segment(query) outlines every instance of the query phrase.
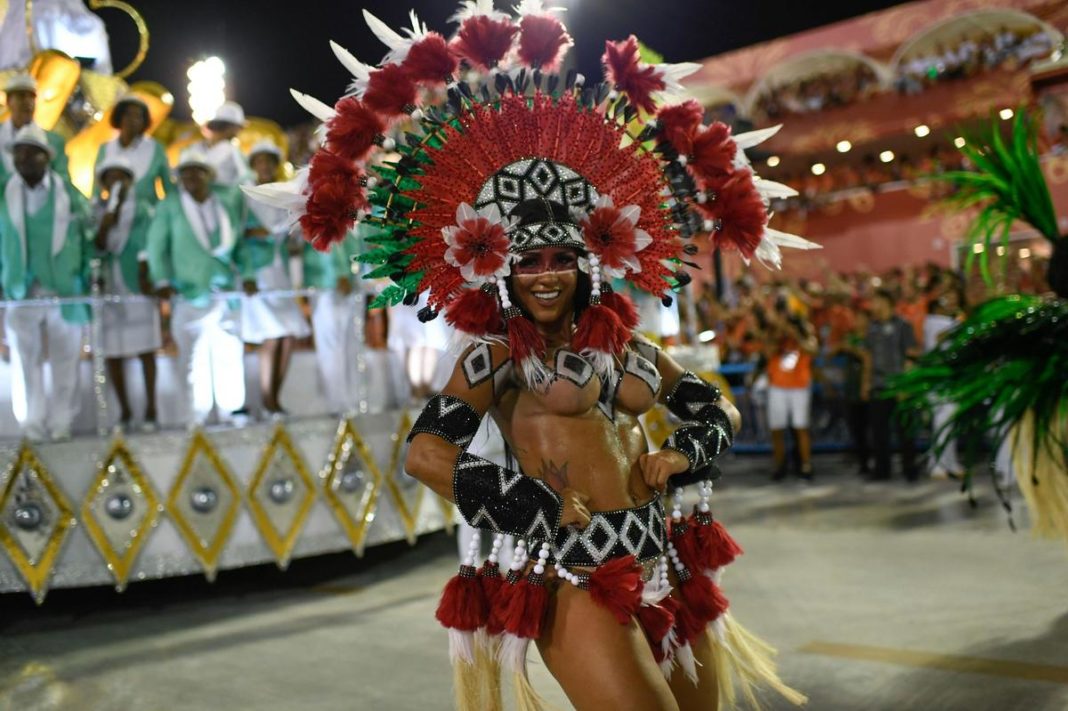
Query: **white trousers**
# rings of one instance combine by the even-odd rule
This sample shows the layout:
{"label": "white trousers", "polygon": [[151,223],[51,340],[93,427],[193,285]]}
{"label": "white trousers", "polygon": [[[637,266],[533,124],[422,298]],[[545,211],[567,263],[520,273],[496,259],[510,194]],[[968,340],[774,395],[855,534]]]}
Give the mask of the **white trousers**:
{"label": "white trousers", "polygon": [[[12,382],[12,395],[14,415],[26,436],[36,439],[44,438],[47,426],[54,433],[68,433],[77,411],[79,402],[78,381],[78,360],[82,337],[82,326],[64,321],[59,306],[14,306],[7,310],[5,321],[6,336],[11,350]],[[45,391],[44,369],[46,353],[51,373],[52,393],[49,397]]]}
{"label": "white trousers", "polygon": [[203,424],[211,413],[213,405],[217,405],[223,417],[243,406],[245,398],[243,359],[244,346],[239,337],[240,318],[237,309],[231,309],[226,301],[216,301],[206,306],[196,306],[178,298],[174,303],[171,321],[171,331],[178,350],[176,364],[179,387],[179,411],[185,425]]}
{"label": "white trousers", "polygon": [[341,414],[356,410],[357,375],[355,312],[356,299],[353,295],[345,296],[334,290],[317,294],[313,307],[312,320],[317,362],[322,385],[322,391],[332,413]]}
{"label": "white trousers", "polygon": [[[965,470],[958,457],[955,439],[945,448],[937,459],[932,458],[930,465],[932,469],[940,469],[946,472],[961,474]],[[956,409],[956,403],[941,403],[933,406],[932,425],[932,433],[937,432],[952,416]]]}
{"label": "white trousers", "polygon": [[768,427],[772,430],[781,430],[790,427],[796,429],[809,429],[811,401],[811,388],[782,388],[771,385],[768,389]]}

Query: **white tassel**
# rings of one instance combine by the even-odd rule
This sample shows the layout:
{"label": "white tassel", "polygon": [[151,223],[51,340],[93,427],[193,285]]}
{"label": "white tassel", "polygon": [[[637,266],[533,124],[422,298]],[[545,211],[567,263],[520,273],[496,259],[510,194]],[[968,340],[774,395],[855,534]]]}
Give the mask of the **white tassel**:
{"label": "white tassel", "polygon": [[328,122],[334,117],[335,113],[334,109],[328,105],[312,96],[299,92],[294,89],[290,89],[291,96],[295,99],[298,104],[314,117],[323,122]]}
{"label": "white tassel", "polygon": [[455,664],[460,661],[470,664],[474,664],[474,636],[472,632],[453,629],[447,629],[449,644],[449,656],[451,664]]}
{"label": "white tassel", "polygon": [[693,650],[690,644],[686,643],[677,648],[675,656],[678,664],[682,669],[687,678],[695,685],[698,685],[697,662]]}
{"label": "white tassel", "polygon": [[510,633],[503,633],[497,653],[502,669],[511,672],[521,672],[525,669],[529,640]]}

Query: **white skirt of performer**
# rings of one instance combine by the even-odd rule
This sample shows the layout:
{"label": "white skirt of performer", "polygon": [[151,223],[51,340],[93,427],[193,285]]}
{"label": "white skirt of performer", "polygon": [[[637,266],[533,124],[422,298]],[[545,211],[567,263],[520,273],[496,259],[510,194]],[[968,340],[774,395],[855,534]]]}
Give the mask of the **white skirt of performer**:
{"label": "white skirt of performer", "polygon": [[[161,330],[158,303],[154,298],[144,298],[128,302],[106,302],[101,308],[101,350],[106,358],[126,358],[157,351],[161,346]],[[128,296],[135,295],[126,286],[117,260],[112,263],[112,271],[109,292],[114,295]]]}
{"label": "white skirt of performer", "polygon": [[[268,340],[290,336],[298,338],[306,338],[312,332],[294,296],[271,296],[258,294],[244,299],[241,311],[241,339],[247,343],[258,344]],[[291,281],[280,254],[276,254],[275,261],[258,272],[256,280],[258,290],[263,291],[285,289],[292,289]]]}

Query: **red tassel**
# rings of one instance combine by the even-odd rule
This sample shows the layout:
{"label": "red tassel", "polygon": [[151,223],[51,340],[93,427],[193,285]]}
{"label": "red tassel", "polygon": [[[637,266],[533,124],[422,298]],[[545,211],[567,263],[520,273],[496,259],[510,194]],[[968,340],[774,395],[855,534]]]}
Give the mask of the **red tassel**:
{"label": "red tassel", "polygon": [[680,646],[684,644],[691,643],[697,639],[704,633],[707,623],[697,618],[688,606],[676,600],[677,608],[675,612],[675,628],[678,640]]}
{"label": "red tassel", "polygon": [[704,625],[713,621],[726,611],[729,605],[728,601],[719,588],[710,578],[702,574],[694,574],[684,582],[680,582],[678,588],[685,605],[698,621]]}
{"label": "red tassel", "polygon": [[369,205],[360,183],[361,173],[353,163],[327,150],[321,149],[313,156],[309,171],[308,196],[306,203],[306,214],[302,216],[300,222],[306,237],[317,250],[328,251],[333,244],[344,239],[355,218],[357,210],[366,209]]}
{"label": "red tassel", "polygon": [[417,89],[405,69],[396,64],[389,64],[371,73],[363,99],[367,106],[385,117],[390,118],[404,114],[408,107],[415,105]]}
{"label": "red tassel", "polygon": [[609,562],[600,566],[589,576],[588,589],[592,599],[599,605],[612,613],[620,624],[627,624],[637,613],[641,606],[643,585],[641,578],[642,570],[632,554]]}
{"label": "red tassel", "polygon": [[692,158],[689,164],[694,174],[701,178],[713,180],[732,174],[734,170],[733,162],[738,148],[731,137],[730,129],[726,124],[716,121],[705,129],[697,131],[693,139]]}
{"label": "red tassel", "polygon": [[541,635],[544,619],[548,609],[549,596],[542,576],[532,574],[516,583],[507,599],[507,608],[504,612],[504,631],[525,639],[537,639]]}
{"label": "red tassel", "polygon": [[640,325],[640,316],[633,302],[628,296],[612,291],[606,291],[601,294],[601,301],[602,305],[614,312],[619,318],[624,327],[629,332],[633,331]]}
{"label": "red tassel", "polygon": [[[676,616],[679,606],[678,600],[669,595],[657,605],[644,605],[639,608],[637,615],[640,624],[652,646],[655,653],[661,653],[661,643],[675,625]],[[663,660],[658,658],[658,662]]]}
{"label": "red tassel", "polygon": [[461,332],[477,336],[499,333],[501,329],[501,315],[496,295],[480,288],[465,289],[447,308],[445,315],[446,321]]}
{"label": "red tassel", "polygon": [[496,593],[493,597],[487,597],[490,609],[486,625],[486,632],[491,635],[501,635],[505,630],[507,613],[511,598],[519,581],[519,573],[509,570],[507,577],[497,588]]}
{"label": "red tassel", "polygon": [[524,15],[520,21],[520,33],[518,51],[518,57],[523,64],[550,73],[555,72],[567,49],[573,45],[573,40],[559,20],[549,15]]}
{"label": "red tassel", "polygon": [[439,85],[451,79],[457,68],[458,64],[456,57],[452,54],[446,41],[439,33],[430,32],[422,39],[411,46],[402,66],[408,74],[412,81],[435,85]]}
{"label": "red tassel", "polygon": [[474,566],[461,566],[460,573],[452,578],[447,584],[444,590],[436,612],[436,617],[441,624],[447,628],[463,631],[472,632],[485,625],[488,618],[488,606]]}
{"label": "red tassel", "polygon": [[664,139],[671,144],[680,155],[690,155],[693,150],[693,141],[696,133],[703,121],[704,109],[696,100],[690,99],[683,103],[662,107],[657,114],[657,120],[660,132]]}
{"label": "red tassel", "polygon": [[376,137],[384,132],[385,125],[380,116],[354,97],[347,97],[340,100],[335,106],[335,115],[328,124],[327,141],[332,151],[342,157],[355,162],[362,161],[373,147]]}
{"label": "red tassel", "polygon": [[487,603],[487,624],[489,619],[492,608],[504,584],[504,580],[500,573],[499,565],[495,563],[491,563],[487,561],[480,569],[478,575],[478,579],[482,589],[483,596]]}
{"label": "red tassel", "polygon": [[747,258],[751,258],[761,241],[768,218],[763,201],[753,182],[751,171],[739,171],[722,185],[716,194],[716,199],[703,206],[709,214],[721,221],[721,226],[714,234],[713,238],[717,247],[727,249],[737,249]]}
{"label": "red tassel", "polygon": [[715,570],[730,564],[744,551],[718,521],[712,521],[709,515],[708,522],[701,520],[701,514],[697,514],[698,522],[692,526],[694,548],[697,558],[705,569]]}
{"label": "red tassel", "polygon": [[495,67],[508,52],[512,45],[513,39],[520,28],[507,19],[498,20],[481,14],[464,20],[451,44],[451,50],[458,56],[474,68],[487,71]]}
{"label": "red tassel", "polygon": [[653,92],[665,90],[666,86],[662,78],[653,66],[640,67],[640,52],[637,38],[632,34],[626,41],[606,41],[606,50],[602,58],[606,78],[614,84],[616,88],[626,94],[630,103],[648,113],[656,112],[656,104],[652,97]]}
{"label": "red tassel", "polygon": [[617,313],[603,304],[587,306],[580,317],[572,341],[573,347],[577,352],[596,351],[615,355],[621,353],[631,338],[631,332],[622,321]]}
{"label": "red tassel", "polygon": [[520,315],[507,319],[508,337],[512,360],[518,365],[528,358],[532,357],[540,360],[545,352],[545,346],[544,341],[533,323],[524,316]]}
{"label": "red tassel", "polygon": [[680,535],[671,539],[680,560],[693,574],[697,574],[704,569],[705,565],[697,550],[695,531],[696,526],[692,525],[687,525],[681,531]]}

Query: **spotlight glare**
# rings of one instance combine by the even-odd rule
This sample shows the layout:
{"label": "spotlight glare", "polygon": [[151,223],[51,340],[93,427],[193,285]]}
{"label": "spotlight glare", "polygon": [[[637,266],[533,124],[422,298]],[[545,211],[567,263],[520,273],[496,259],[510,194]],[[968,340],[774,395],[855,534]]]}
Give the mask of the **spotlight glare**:
{"label": "spotlight glare", "polygon": [[772,155],[767,158],[766,163],[769,167],[777,167],[780,163],[780,157],[776,155]]}
{"label": "spotlight glare", "polygon": [[852,146],[851,142],[847,140],[841,140],[836,144],[837,151],[841,153],[845,153],[851,150]]}
{"label": "spotlight glare", "polygon": [[954,144],[956,148],[963,148],[966,144],[966,140],[962,137],[959,136],[954,139]]}
{"label": "spotlight glare", "polygon": [[1011,119],[1014,115],[1013,109],[1009,108],[1005,108],[1000,110],[999,115],[1002,120],[1006,120]]}
{"label": "spotlight glare", "polygon": [[984,253],[985,249],[984,245],[980,244],[975,244],[972,249],[974,254],[979,254]]}
{"label": "spotlight glare", "polygon": [[881,152],[879,156],[881,162],[885,163],[889,163],[893,161],[896,155],[890,150],[886,150]]}
{"label": "spotlight glare", "polygon": [[1022,259],[1026,259],[1030,258],[1031,254],[1030,249],[1026,248],[1021,248],[1019,251],[1019,257]]}
{"label": "spotlight glare", "polygon": [[930,129],[926,124],[922,124],[914,127],[914,132],[916,136],[922,138],[928,136],[930,133]]}
{"label": "spotlight glare", "polygon": [[698,334],[698,340],[702,343],[706,343],[710,342],[715,339],[716,333],[712,330],[706,330]]}
{"label": "spotlight glare", "polygon": [[819,176],[825,173],[827,167],[822,163],[816,163],[811,166],[811,172],[815,175]]}

